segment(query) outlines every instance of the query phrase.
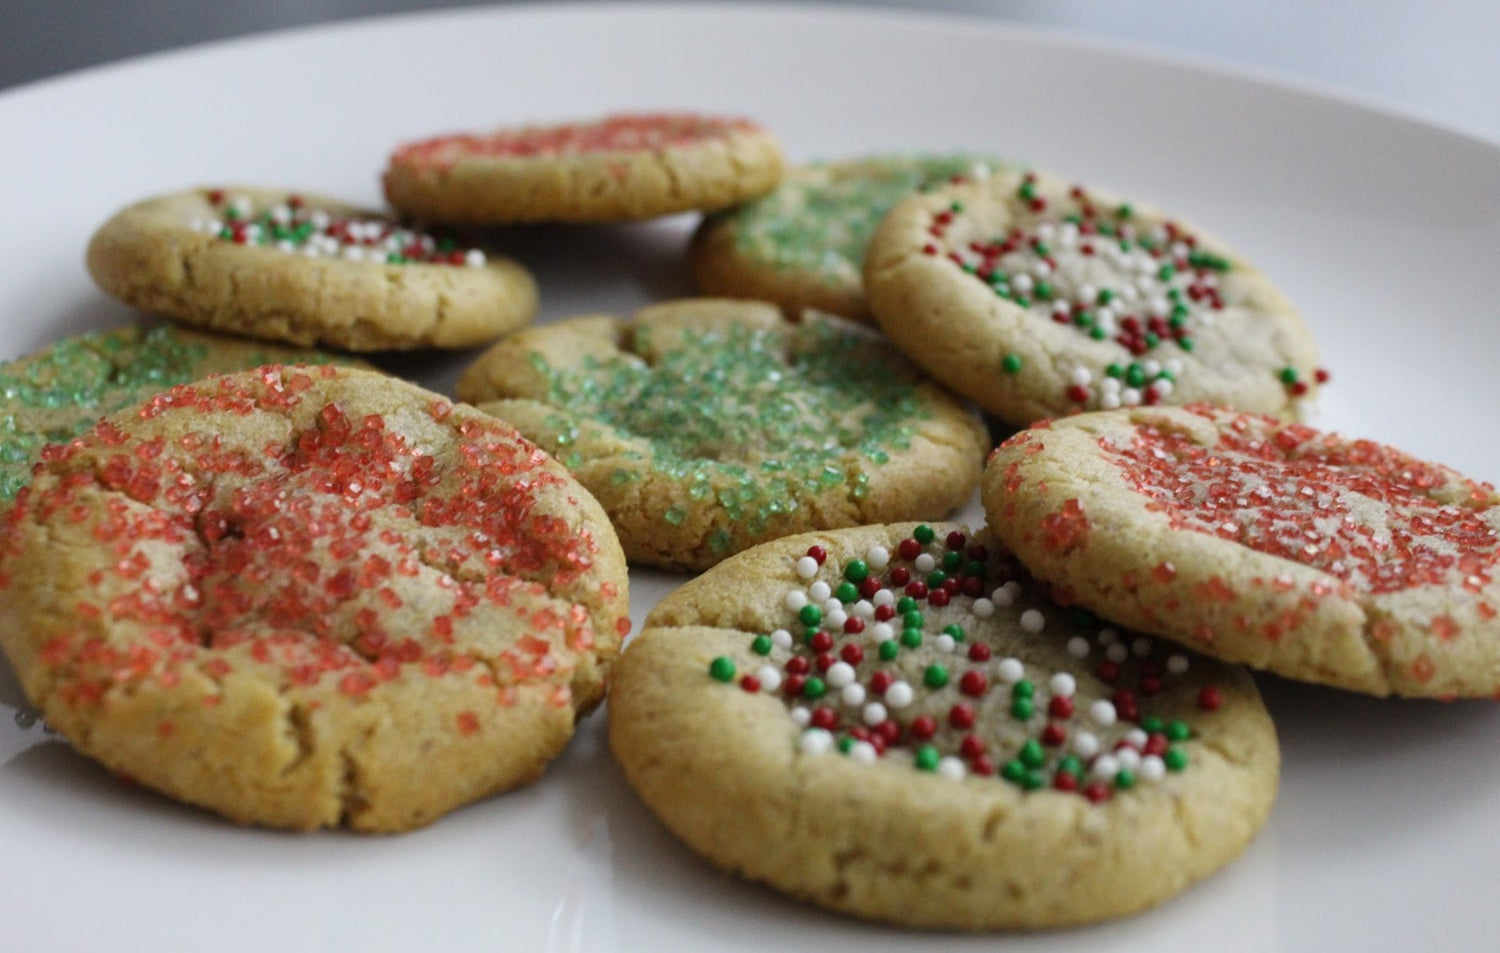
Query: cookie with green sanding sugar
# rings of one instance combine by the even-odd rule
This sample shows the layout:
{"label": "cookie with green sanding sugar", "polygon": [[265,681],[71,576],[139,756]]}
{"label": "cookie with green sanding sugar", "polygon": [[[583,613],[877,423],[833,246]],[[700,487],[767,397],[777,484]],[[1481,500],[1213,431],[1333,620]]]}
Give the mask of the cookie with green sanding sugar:
{"label": "cookie with green sanding sugar", "polygon": [[1286,418],[1299,417],[1323,380],[1311,332],[1284,296],[1252,264],[1200,230],[1151,207],[1077,185],[1043,171],[1001,171],[983,180],[945,186],[903,201],[882,221],[869,245],[863,275],[877,323],[906,354],[981,407],[1014,426],[1082,410],[1202,402]]}
{"label": "cookie with green sanding sugar", "polygon": [[629,319],[586,315],[509,335],[479,358],[458,383],[457,395],[508,421],[561,460],[604,505],[632,562],[671,569],[702,569],[757,543],[796,532],[902,519],[941,518],[971,498],[989,439],[975,416],[867,329],[834,317],[810,313],[802,323],[790,323],[771,304],[705,298],[662,303],[642,309]]}
{"label": "cookie with green sanding sugar", "polygon": [[966,155],[893,155],[811,163],[789,169],[779,186],[764,197],[704,218],[689,248],[689,265],[700,293],[772,301],[791,315],[812,307],[866,323],[873,321],[864,292],[861,271],[867,244],[879,221],[898,202],[918,190],[960,178],[981,177],[1000,164],[999,160]]}
{"label": "cookie with green sanding sugar", "polygon": [[175,385],[267,364],[320,364],[334,362],[367,368],[364,362],[315,350],[267,344],[243,338],[189,330],[164,324],[155,326],[138,325],[67,338],[39,352],[0,365],[0,499],[0,507],[8,505],[27,482],[47,443],[64,443],[88,431],[102,417]]}
{"label": "cookie with green sanding sugar", "polygon": [[973,930],[1067,926],[1127,915],[1162,901],[1226,865],[1244,850],[1268,816],[1278,785],[1279,750],[1274,727],[1247,672],[1103,622],[1088,612],[1059,606],[988,533],[970,534],[963,526],[905,524],[806,534],[765,544],[725,561],[660,601],[617,666],[609,703],[610,745],[630,784],[673,834],[718,866],[802,900],[851,915],[911,927]]}
{"label": "cookie with green sanding sugar", "polygon": [[520,263],[459,243],[453,235],[414,228],[383,214],[322,196],[277,189],[238,187],[193,189],[143,200],[116,213],[94,233],[85,256],[90,274],[102,291],[129,305],[194,326],[305,346],[318,344],[354,351],[373,351],[476,347],[532,320],[538,307],[535,280]]}

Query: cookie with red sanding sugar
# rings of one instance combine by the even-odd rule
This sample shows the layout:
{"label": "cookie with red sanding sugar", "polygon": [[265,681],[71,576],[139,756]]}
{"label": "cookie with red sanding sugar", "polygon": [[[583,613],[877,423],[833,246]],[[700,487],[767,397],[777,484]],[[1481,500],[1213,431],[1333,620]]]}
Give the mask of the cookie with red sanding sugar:
{"label": "cookie with red sanding sugar", "polygon": [[1262,417],[1200,406],[1084,414],[1018,433],[999,448],[987,465],[981,496],[992,526],[1029,568],[1087,606],[1115,620],[1178,640],[1206,653],[1303,680],[1379,695],[1482,697],[1500,692],[1500,587],[1493,579],[1500,546],[1500,497],[1492,487],[1383,445]]}
{"label": "cookie with red sanding sugar", "polygon": [[1073,185],[1047,173],[1001,170],[985,179],[947,186],[903,201],[881,222],[865,256],[865,287],[875,319],[897,346],[959,393],[1011,424],[1024,426],[1036,420],[1083,410],[1203,402],[1290,418],[1301,415],[1323,379],[1310,332],[1285,298],[1257,269],[1206,234],[1145,206]]}
{"label": "cookie with red sanding sugar", "polygon": [[533,780],[568,742],[577,716],[596,705],[628,624],[624,558],[602,509],[563,468],[509,427],[407,383],[360,370],[272,367],[177,387],[106,419],[88,434],[44,451],[44,463],[0,526],[0,640],[30,700],[76,749],[144,785],[240,822],[299,829],[344,825],[361,831],[392,832],[418,827],[465,803]]}
{"label": "cookie with red sanding sugar", "polygon": [[87,251],[87,267],[99,288],[127,304],[181,322],[263,339],[305,345],[316,343],[356,351],[463,348],[485,344],[531,320],[537,311],[536,281],[519,263],[459,244],[453,237],[407,227],[385,216],[326,198],[277,190],[204,188],[153,198],[119,211],[94,234]]}
{"label": "cookie with red sanding sugar", "polygon": [[445,135],[399,146],[390,158],[383,180],[386,199],[404,213],[437,221],[468,224],[631,221],[690,211],[715,211],[758,197],[773,189],[783,176],[783,158],[777,140],[765,127],[747,119],[684,113],[616,114],[588,122],[506,128],[486,133]]}
{"label": "cookie with red sanding sugar", "polygon": [[794,324],[768,303],[692,297],[648,306],[627,320],[598,314],[554,322],[509,336],[481,356],[459,380],[457,395],[511,423],[566,464],[607,510],[631,562],[669,569],[702,569],[752,545],[792,533],[896,520],[945,517],[972,498],[990,442],[976,415],[922,376],[874,331],[834,317],[810,313]]}
{"label": "cookie with red sanding sugar", "polygon": [[905,524],[787,537],[740,554],[680,588],[656,606],[618,664],[609,704],[610,743],[630,783],[671,832],[718,866],[811,903],[853,915],[912,927],[974,930],[1063,926],[1127,915],[1162,901],[1222,867],[1241,853],[1268,816],[1279,780],[1279,749],[1273,725],[1247,672],[1109,625],[1084,610],[1060,608],[987,533],[972,538],[962,526]]}

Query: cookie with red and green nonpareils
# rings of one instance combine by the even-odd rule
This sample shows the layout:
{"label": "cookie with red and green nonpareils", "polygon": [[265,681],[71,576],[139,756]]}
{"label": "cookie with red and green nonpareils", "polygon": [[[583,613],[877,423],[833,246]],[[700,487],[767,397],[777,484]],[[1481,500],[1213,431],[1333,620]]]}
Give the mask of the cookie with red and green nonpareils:
{"label": "cookie with red and green nonpareils", "polygon": [[532,320],[538,307],[535,281],[522,266],[446,235],[407,227],[383,215],[312,195],[251,188],[197,189],[142,201],[116,214],[95,233],[88,248],[87,265],[99,288],[125,303],[181,322],[263,339],[303,345],[320,344],[357,351],[471,347],[484,344]]}
{"label": "cookie with red and green nonpareils", "polygon": [[1492,487],[1386,446],[1267,418],[1200,406],[1084,414],[1022,432],[999,447],[988,464],[981,496],[995,531],[1035,573],[1102,614],[1216,655],[1298,679],[1369,693],[1422,697],[1488,697],[1500,692],[1500,587],[1493,579],[1500,546],[1500,497]]}
{"label": "cookie with red and green nonpareils", "polygon": [[658,604],[620,661],[610,695],[610,744],[632,786],[672,832],[711,861],[742,876],[833,910],[914,927],[976,930],[1062,926],[1122,916],[1155,904],[1215,871],[1241,853],[1264,821],[1276,794],[1280,758],[1274,729],[1248,673],[1105,623],[1086,611],[1061,607],[986,533],[974,537],[962,526],[905,524],[790,537],[754,548],[692,580]]}
{"label": "cookie with red and green nonpareils", "polygon": [[7,505],[27,482],[47,443],[64,443],[90,429],[101,417],[175,385],[271,363],[340,364],[363,365],[361,361],[307,349],[288,348],[235,337],[192,331],[163,324],[151,327],[139,325],[67,338],[38,353],[0,364],[0,507]]}
{"label": "cookie with red and green nonpareils", "polygon": [[689,250],[689,264],[701,293],[773,301],[791,315],[813,308],[868,323],[872,321],[860,274],[868,242],[878,223],[895,204],[917,190],[967,177],[982,177],[998,164],[996,160],[964,154],[945,155],[881,156],[832,162],[816,162],[790,169],[780,185],[765,197],[709,217],[699,226]]}
{"label": "cookie with red and green nonpareils", "polygon": [[391,156],[383,178],[386,200],[404,213],[437,221],[468,224],[502,224],[526,222],[603,222],[639,220],[683,212],[719,210],[763,195],[780,181],[784,166],[779,144],[766,128],[748,119],[685,113],[617,114],[587,122],[521,126],[482,133],[446,135],[402,145]]}
{"label": "cookie with red and green nonpareils", "polygon": [[240,822],[299,829],[341,825],[364,831],[401,831],[422,825],[461,805],[532,780],[567,743],[577,716],[596,705],[628,625],[624,558],[603,511],[564,469],[507,426],[412,385],[362,370],[272,366],[171,389],[101,421],[90,433],[44,451],[44,462],[0,527],[0,640],[31,703],[77,750],[144,785]]}
{"label": "cookie with red and green nonpareils", "polygon": [[792,533],[898,519],[943,518],[971,498],[989,441],[977,418],[940,388],[922,379],[899,354],[870,330],[830,316],[809,314],[802,323],[790,323],[770,304],[722,299],[684,299],[643,308],[628,320],[599,315],[556,322],[508,337],[479,358],[459,382],[457,395],[510,422],[566,464],[608,511],[631,562],[671,569],[702,569],[757,543]]}
{"label": "cookie with red and green nonpareils", "polygon": [[981,181],[942,188],[900,203],[878,228],[865,260],[865,287],[878,323],[902,350],[988,411],[1014,425],[1085,410],[1204,402],[1292,419],[1302,413],[1327,375],[1318,368],[1312,335],[1288,302],[1253,266],[1200,231],[1160,212],[1038,172],[1001,172]]}

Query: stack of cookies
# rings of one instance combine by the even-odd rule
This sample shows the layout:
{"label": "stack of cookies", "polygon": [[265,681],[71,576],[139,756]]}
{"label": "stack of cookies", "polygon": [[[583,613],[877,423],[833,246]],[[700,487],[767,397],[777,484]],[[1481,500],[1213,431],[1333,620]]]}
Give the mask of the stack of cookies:
{"label": "stack of cookies", "polygon": [[[1372,695],[1491,697],[1500,687],[1500,512],[1494,488],[1377,444],[1318,432],[1301,422],[1324,381],[1310,332],[1275,286],[1224,243],[1149,206],[986,155],[882,156],[786,167],[776,138],[753,121],[676,113],[443,136],[397,147],[382,177],[390,214],[288,190],[201,188],[132,205],[104,224],[88,247],[89,270],[107,294],[170,321],[87,335],[0,367],[11,403],[0,531],[0,640],[34,705],[80,751],[152,788],[247,824],[400,832],[537,777],[608,690],[610,747],[639,796],[671,832],[722,868],[832,910],[906,926],[975,930],[1073,925],[1126,915],[1170,897],[1239,856],[1270,814],[1280,772],[1276,733],[1246,666]],[[542,291],[523,264],[486,250],[486,230],[504,227],[520,249],[529,223],[621,222],[701,212],[683,264],[705,296],[531,325]],[[450,398],[372,369],[347,353],[479,348]],[[698,574],[654,607],[628,649],[627,565]],[[978,493],[988,526],[943,522]]]}

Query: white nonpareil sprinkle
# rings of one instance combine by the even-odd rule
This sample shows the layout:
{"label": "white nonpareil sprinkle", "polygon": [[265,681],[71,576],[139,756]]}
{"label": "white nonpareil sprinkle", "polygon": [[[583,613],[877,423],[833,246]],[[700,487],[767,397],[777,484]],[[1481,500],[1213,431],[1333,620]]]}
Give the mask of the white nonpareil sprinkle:
{"label": "white nonpareil sprinkle", "polygon": [[1053,675],[1049,682],[1049,689],[1054,696],[1067,698],[1073,696],[1076,691],[1076,679],[1070,673],[1060,672]]}
{"label": "white nonpareil sprinkle", "polygon": [[957,644],[955,639],[946,632],[937,636],[933,641],[934,647],[939,651],[946,653],[952,653],[955,649]]}
{"label": "white nonpareil sprinkle", "polygon": [[807,593],[801,590],[794,589],[789,591],[784,598],[784,605],[793,612],[798,612],[807,605],[809,601]]}
{"label": "white nonpareil sprinkle", "polygon": [[988,598],[980,597],[974,601],[971,607],[973,614],[980,618],[988,618],[994,615],[995,607],[994,603]]}
{"label": "white nonpareil sprinkle", "polygon": [[1096,757],[1090,770],[1091,776],[1096,780],[1107,782],[1113,781],[1120,768],[1120,762],[1115,756],[1107,753]]}
{"label": "white nonpareil sprinkle", "polygon": [[1105,653],[1108,660],[1117,664],[1125,662],[1129,656],[1129,649],[1123,643],[1117,642],[1108,646]]}
{"label": "white nonpareil sprinkle", "polygon": [[1122,739],[1128,744],[1138,749],[1144,747],[1147,743],[1149,739],[1149,735],[1142,729],[1138,727],[1134,727],[1127,731]]}
{"label": "white nonpareil sprinkle", "polygon": [[884,696],[887,706],[896,709],[903,708],[911,704],[914,699],[914,693],[910,684],[903,680],[897,680],[887,690]]}
{"label": "white nonpareil sprinkle", "polygon": [[936,560],[932,554],[924,552],[917,557],[913,564],[915,569],[921,573],[930,573],[936,566]]}
{"label": "white nonpareil sprinkle", "polygon": [[852,605],[850,609],[853,616],[866,620],[874,618],[875,608],[873,603],[868,600],[862,599]]}
{"label": "white nonpareil sprinkle", "polygon": [[889,564],[890,558],[889,550],[882,546],[877,545],[869,548],[866,554],[866,562],[871,569],[876,571],[883,570]]}
{"label": "white nonpareil sprinkle", "polygon": [[808,588],[807,595],[810,601],[821,604],[826,602],[831,596],[832,592],[831,588],[827,582],[820,580],[815,582]]}
{"label": "white nonpareil sprinkle", "polygon": [[805,706],[799,706],[792,708],[790,714],[794,722],[800,726],[805,727],[810,723],[811,713]]}
{"label": "white nonpareil sprinkle", "polygon": [[1132,642],[1131,647],[1132,653],[1138,657],[1145,658],[1151,654],[1153,647],[1153,643],[1150,639],[1143,637],[1139,637]]}
{"label": "white nonpareil sprinkle", "polygon": [[828,686],[841,689],[852,684],[856,676],[855,669],[845,661],[838,661],[829,666],[824,675],[825,681]]}
{"label": "white nonpareil sprinkle", "polygon": [[1067,649],[1070,655],[1075,658],[1080,659],[1086,658],[1090,652],[1090,645],[1087,639],[1081,636],[1075,636],[1070,638],[1067,644]]}
{"label": "white nonpareil sprinkle", "polygon": [[883,622],[879,622],[870,628],[871,637],[877,642],[883,642],[888,641],[896,637],[895,629],[889,623]]}
{"label": "white nonpareil sprinkle", "polygon": [[857,763],[864,764],[872,764],[878,759],[878,753],[874,745],[866,741],[857,741],[849,748],[848,756]]}
{"label": "white nonpareil sprinkle", "polygon": [[763,691],[773,692],[780,687],[782,679],[780,671],[773,665],[763,665],[756,671],[756,677],[760,683]]}
{"label": "white nonpareil sprinkle", "polygon": [[790,648],[793,644],[793,639],[789,631],[782,629],[777,629],[770,634],[770,638],[774,646],[784,649]]}
{"label": "white nonpareil sprinkle", "polygon": [[840,693],[840,701],[846,706],[852,708],[859,708],[866,701],[866,690],[862,684],[855,682],[844,687]]}
{"label": "white nonpareil sprinkle", "polygon": [[800,747],[803,754],[816,755],[826,754],[834,747],[834,741],[832,734],[822,728],[811,728],[804,731],[801,737]]}
{"label": "white nonpareil sprinkle", "polygon": [[1072,749],[1080,758],[1087,760],[1097,754],[1100,748],[1100,744],[1096,735],[1091,732],[1076,729],[1071,736],[1070,743]]}
{"label": "white nonpareil sprinkle", "polygon": [[1137,775],[1143,780],[1153,783],[1159,781],[1165,776],[1166,770],[1165,764],[1162,758],[1156,755],[1145,755],[1141,759]]}
{"label": "white nonpareil sprinkle", "polygon": [[795,566],[795,570],[798,576],[805,580],[810,580],[816,576],[820,567],[817,561],[811,556],[802,556],[797,562]]}
{"label": "white nonpareil sprinkle", "polygon": [[483,267],[487,262],[485,254],[481,251],[477,249],[469,249],[465,255],[465,262],[466,266],[473,268]]}
{"label": "white nonpareil sprinkle", "polygon": [[895,595],[891,589],[881,589],[874,594],[873,601],[876,606],[892,605],[897,601]]}
{"label": "white nonpareil sprinkle", "polygon": [[1024,666],[1017,658],[1008,657],[1001,660],[996,667],[996,674],[998,679],[1007,684],[1014,684],[1022,679],[1025,673]]}
{"label": "white nonpareil sprinkle", "polygon": [[1120,768],[1134,772],[1139,766],[1141,756],[1139,751],[1133,748],[1127,747],[1117,749],[1113,754],[1119,764]]}
{"label": "white nonpareil sprinkle", "polygon": [[1089,710],[1089,717],[1097,725],[1101,727],[1107,727],[1115,723],[1117,716],[1116,709],[1112,702],[1100,699],[1091,704]]}
{"label": "white nonpareil sprinkle", "polygon": [[865,705],[861,713],[861,719],[868,727],[874,727],[884,722],[888,716],[888,711],[885,705],[880,702],[876,701]]}
{"label": "white nonpareil sprinkle", "polygon": [[1187,657],[1181,654],[1172,654],[1167,661],[1167,669],[1170,674],[1175,675],[1181,675],[1187,672],[1189,665],[1189,661]]}
{"label": "white nonpareil sprinkle", "polygon": [[941,776],[949,780],[958,781],[962,780],[966,774],[966,767],[959,758],[952,756],[945,756],[939,760],[936,771]]}
{"label": "white nonpareil sprinkle", "polygon": [[1019,623],[1024,632],[1033,634],[1040,633],[1045,628],[1046,622],[1045,616],[1039,610],[1033,609],[1024,610],[1019,619]]}

